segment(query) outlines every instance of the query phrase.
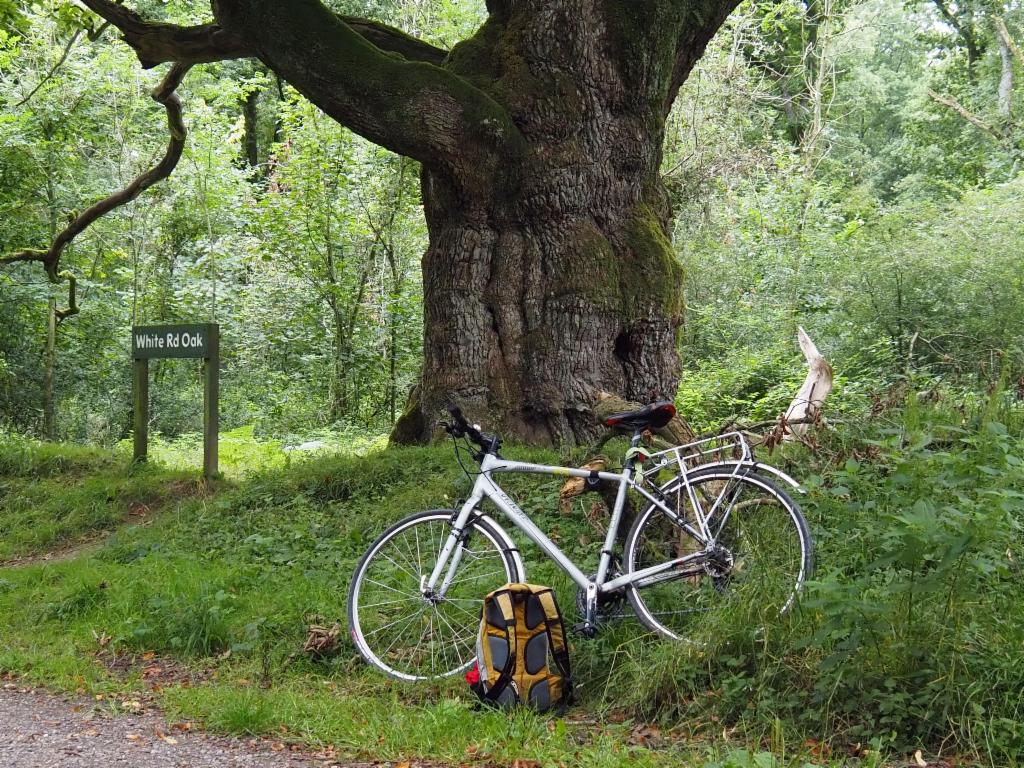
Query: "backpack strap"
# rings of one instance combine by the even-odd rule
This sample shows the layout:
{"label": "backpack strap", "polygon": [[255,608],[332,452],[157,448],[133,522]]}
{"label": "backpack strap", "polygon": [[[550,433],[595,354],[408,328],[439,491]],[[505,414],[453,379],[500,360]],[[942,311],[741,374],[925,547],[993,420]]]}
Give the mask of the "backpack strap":
{"label": "backpack strap", "polygon": [[[486,703],[495,704],[512,680],[515,669],[516,657],[516,633],[510,629],[515,621],[511,590],[503,588],[491,593],[488,597],[498,608],[505,623],[505,635],[508,646],[508,654],[504,665],[497,678],[485,692],[482,685],[474,689],[480,699]],[[484,609],[486,612],[486,599]]]}
{"label": "backpack strap", "polygon": [[561,690],[561,701],[563,708],[570,702],[573,687],[568,650],[565,638],[566,636],[564,622],[551,589],[545,588],[534,592],[544,611],[545,623],[549,641],[549,649],[563,679]]}

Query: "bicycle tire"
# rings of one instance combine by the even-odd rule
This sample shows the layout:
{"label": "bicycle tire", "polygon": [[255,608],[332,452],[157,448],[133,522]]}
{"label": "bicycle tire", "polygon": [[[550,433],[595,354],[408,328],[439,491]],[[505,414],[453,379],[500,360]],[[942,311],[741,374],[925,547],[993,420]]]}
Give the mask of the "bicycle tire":
{"label": "bicycle tire", "polygon": [[[789,611],[813,569],[813,545],[806,520],[799,507],[788,495],[764,477],[746,469],[736,473],[737,465],[695,470],[686,478],[708,512],[719,498],[719,503],[708,524],[720,548],[708,559],[679,569],[668,578],[646,585],[628,587],[627,594],[637,616],[646,627],[670,639],[682,639],[693,626],[694,618],[711,610],[740,610],[734,618],[761,623]],[[626,539],[623,570],[628,574],[703,549],[690,534],[652,503],[637,517]],[[693,526],[692,504],[681,476],[661,487]]]}
{"label": "bicycle tire", "polygon": [[439,679],[468,669],[475,657],[475,644],[483,598],[487,593],[507,583],[525,580],[518,559],[507,545],[508,537],[490,520],[482,517],[469,524],[462,559],[445,598],[433,602],[422,594],[421,583],[430,576],[440,550],[451,531],[452,510],[430,510],[408,516],[390,527],[370,547],[357,564],[349,589],[348,618],[351,637],[363,660],[392,677],[408,681]]}

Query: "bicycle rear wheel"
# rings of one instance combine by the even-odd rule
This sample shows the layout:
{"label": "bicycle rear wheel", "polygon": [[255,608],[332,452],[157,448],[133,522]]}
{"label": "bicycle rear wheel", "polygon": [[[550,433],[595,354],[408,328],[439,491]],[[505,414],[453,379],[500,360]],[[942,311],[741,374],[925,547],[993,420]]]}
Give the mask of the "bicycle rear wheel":
{"label": "bicycle rear wheel", "polygon": [[[682,639],[693,627],[694,620],[711,611],[730,610],[737,620],[763,623],[790,609],[813,567],[813,546],[807,524],[797,504],[766,479],[753,473],[736,475],[731,467],[696,470],[687,477],[715,539],[710,552],[628,589],[628,596],[639,619],[649,628],[671,639]],[[625,543],[624,572],[631,573],[697,553],[705,549],[676,522],[654,505],[650,505],[635,521]],[[681,517],[696,528],[693,504],[682,478],[676,478],[661,490]]]}
{"label": "bicycle rear wheel", "polygon": [[424,595],[423,588],[450,533],[453,510],[434,510],[411,515],[391,527],[374,542],[356,567],[350,586],[348,608],[350,635],[364,660],[394,678],[410,681],[447,677],[469,668],[475,657],[475,645],[483,596],[506,583],[524,580],[518,562],[499,528],[484,518],[469,525],[457,570],[444,597]]}

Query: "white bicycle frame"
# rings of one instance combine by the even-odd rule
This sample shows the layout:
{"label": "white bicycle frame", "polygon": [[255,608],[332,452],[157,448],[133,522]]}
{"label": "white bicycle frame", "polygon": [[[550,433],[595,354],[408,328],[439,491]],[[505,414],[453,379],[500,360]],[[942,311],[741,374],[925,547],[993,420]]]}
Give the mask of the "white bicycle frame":
{"label": "white bicycle frame", "polygon": [[[421,591],[443,597],[455,577],[463,551],[459,543],[472,516],[484,499],[488,499],[529,539],[565,571],[586,594],[588,602],[596,600],[598,594],[615,592],[629,585],[640,582],[651,583],[661,578],[677,578],[681,567],[707,558],[715,543],[715,537],[709,529],[708,522],[724,496],[725,489],[706,515],[689,483],[685,467],[681,476],[694,511],[695,527],[685,520],[680,520],[678,513],[633,480],[634,472],[629,465],[620,473],[543,465],[505,460],[487,452],[482,458],[480,469],[471,494],[452,520],[452,531],[439,554],[438,560],[429,578],[421,584]],[[503,472],[563,476],[596,479],[618,483],[618,490],[595,578],[590,580],[573,562],[494,481],[491,475]],[[703,549],[672,560],[608,580],[617,533],[621,521],[627,491],[631,488],[651,502],[690,535]],[[741,469],[751,471],[767,468],[750,460],[722,463],[716,466],[728,466],[739,477]],[[775,469],[774,473],[799,489],[796,481]]]}

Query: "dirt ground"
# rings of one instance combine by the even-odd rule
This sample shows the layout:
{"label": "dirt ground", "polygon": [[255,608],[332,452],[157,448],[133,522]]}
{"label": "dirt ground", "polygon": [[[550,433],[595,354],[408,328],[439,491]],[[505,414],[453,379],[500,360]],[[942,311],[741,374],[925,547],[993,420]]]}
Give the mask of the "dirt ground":
{"label": "dirt ground", "polygon": [[160,713],[142,708],[135,714],[104,711],[103,702],[83,698],[67,699],[48,693],[24,689],[9,683],[0,690],[0,765],[4,768],[183,768],[355,768],[368,768],[368,764],[339,763],[327,756],[297,752],[282,743],[259,739],[238,739],[204,733],[188,723],[168,723]]}

